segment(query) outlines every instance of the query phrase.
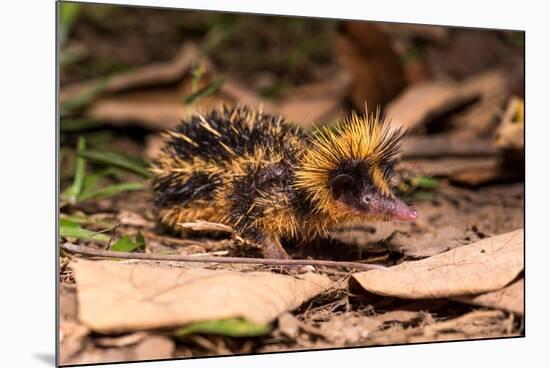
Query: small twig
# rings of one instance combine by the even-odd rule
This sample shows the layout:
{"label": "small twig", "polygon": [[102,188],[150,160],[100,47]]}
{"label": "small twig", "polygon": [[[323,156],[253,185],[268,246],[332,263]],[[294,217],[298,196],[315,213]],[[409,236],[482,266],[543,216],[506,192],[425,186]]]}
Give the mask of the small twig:
{"label": "small twig", "polygon": [[119,223],[111,228],[111,236],[107,244],[104,249],[105,250],[107,251],[108,250],[111,248],[112,241],[113,241],[116,230],[119,225]]}
{"label": "small twig", "polygon": [[301,260],[295,259],[289,260],[254,258],[228,257],[205,256],[187,255],[167,255],[143,253],[134,253],[120,252],[101,250],[86,246],[82,246],[69,243],[65,243],[60,246],[65,250],[74,253],[107,258],[140,259],[144,260],[163,261],[197,262],[208,263],[233,264],[255,264],[284,266],[307,265],[318,266],[341,267],[353,268],[365,270],[380,269],[385,269],[386,267],[380,265],[359,263],[360,262],[347,262],[324,260]]}

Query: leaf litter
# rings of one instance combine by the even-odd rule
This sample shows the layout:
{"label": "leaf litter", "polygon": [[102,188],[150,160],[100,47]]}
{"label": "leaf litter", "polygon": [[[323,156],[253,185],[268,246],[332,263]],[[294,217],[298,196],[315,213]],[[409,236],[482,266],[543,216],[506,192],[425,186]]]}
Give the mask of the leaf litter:
{"label": "leaf litter", "polygon": [[[344,68],[318,72],[318,81],[303,83],[282,80],[282,89],[269,98],[252,83],[244,83],[226,69],[221,72],[196,44],[171,45],[174,56],[123,72],[61,87],[62,133],[75,139],[63,156],[69,171],[62,169],[63,188],[80,188],[74,201],[63,206],[61,237],[102,250],[110,241],[114,250],[138,253],[250,256],[255,249],[240,247],[238,240],[209,224],[189,223],[185,238],[161,231],[155,224],[147,191],[147,162],[111,155],[120,140],[99,147],[88,129],[145,129],[135,145],[135,156],[154,158],[161,144],[156,132],[175,125],[187,114],[225,102],[264,106],[264,111],[282,113],[308,126],[338,119],[350,103],[362,111],[365,101],[381,101],[383,110],[411,128],[399,166],[415,174],[407,178],[405,191],[423,216],[413,223],[351,226],[332,232],[330,240],[289,250],[293,256],[381,263],[390,269],[355,273],[332,267],[321,267],[314,273],[299,275],[280,267],[194,263],[138,261],[92,261],[63,252],[61,264],[62,361],[67,364],[321,348],[328,347],[376,345],[518,335],[523,334],[523,265],[520,241],[513,242],[515,251],[487,248],[487,241],[495,244],[523,226],[523,174],[504,159],[510,153],[521,158],[523,122],[521,100],[510,98],[509,74],[493,65],[483,70],[479,65],[462,65],[466,78],[444,79],[427,66],[439,56],[429,50],[425,55],[414,41],[422,38],[425,47],[443,54],[455,35],[440,27],[393,29],[391,24],[378,28],[396,37],[393,52],[375,26],[375,41],[364,38],[358,25],[346,24],[339,33],[336,48]],[[412,287],[405,282],[410,273],[430,282],[430,288]],[[248,80],[265,79],[270,89],[282,76],[259,76],[250,75]],[[384,62],[397,56],[409,60],[403,65]],[[464,268],[482,280],[474,286]],[[78,146],[78,135],[86,136],[86,147]],[[358,278],[373,283],[364,289]],[[87,166],[74,171],[76,160]],[[379,48],[374,59],[367,52]],[[442,275],[452,276],[442,285]],[[492,281],[493,269],[500,270]],[[280,285],[294,285],[295,291]],[[143,233],[143,243],[135,237]]]}
{"label": "leaf litter", "polygon": [[270,323],[282,312],[296,308],[308,299],[328,289],[332,283],[326,276],[309,273],[299,278],[269,273],[246,273],[201,269],[161,268],[138,264],[125,264],[109,261],[92,261],[80,260],[70,265],[74,271],[78,290],[79,319],[86,326],[95,331],[105,333],[178,326],[196,322],[230,318],[242,318],[257,323]]}
{"label": "leaf litter", "polygon": [[368,291],[380,295],[391,296],[408,299],[433,298],[443,298],[484,293],[501,289],[514,280],[523,269],[523,229],[513,232],[481,240],[477,242],[442,253],[420,261],[409,261],[385,270],[375,270],[354,274],[354,278]]}

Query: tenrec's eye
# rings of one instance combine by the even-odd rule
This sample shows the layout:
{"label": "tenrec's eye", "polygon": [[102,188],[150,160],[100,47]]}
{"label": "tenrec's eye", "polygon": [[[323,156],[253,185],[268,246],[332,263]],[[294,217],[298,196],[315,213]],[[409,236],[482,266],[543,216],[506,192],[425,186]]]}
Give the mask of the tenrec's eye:
{"label": "tenrec's eye", "polygon": [[368,196],[364,196],[363,199],[363,203],[368,205],[370,201],[370,197]]}
{"label": "tenrec's eye", "polygon": [[395,160],[392,160],[385,162],[380,165],[380,168],[386,178],[389,179],[393,176],[394,168],[396,162]]}

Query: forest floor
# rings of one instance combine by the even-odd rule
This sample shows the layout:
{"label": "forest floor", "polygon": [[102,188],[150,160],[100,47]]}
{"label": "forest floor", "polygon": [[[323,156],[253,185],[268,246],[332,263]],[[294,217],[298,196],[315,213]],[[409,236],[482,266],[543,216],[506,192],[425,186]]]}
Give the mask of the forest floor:
{"label": "forest floor", "polygon": [[[92,257],[66,250],[59,251],[61,364],[69,364],[222,355],[523,336],[524,304],[523,232],[524,222],[523,73],[523,38],[512,32],[488,31],[390,24],[367,24],[306,19],[261,18],[218,13],[204,14],[88,5],[67,11],[64,26],[67,30],[61,53],[60,196],[60,246],[68,244],[104,251],[171,256],[258,257],[258,250],[230,234],[192,231],[182,238],[159,229],[152,204],[148,167],[163,145],[159,133],[178,124],[182,117],[224,103],[263,106],[266,111],[282,115],[308,129],[312,124],[336,122],[353,110],[364,112],[364,101],[381,106],[394,123],[409,129],[398,166],[400,193],[419,210],[417,221],[345,226],[309,245],[284,244],[293,259],[351,261],[388,267],[367,271],[347,266],[317,266],[306,274],[281,266],[209,263]],[[469,55],[457,62],[457,55]]]}

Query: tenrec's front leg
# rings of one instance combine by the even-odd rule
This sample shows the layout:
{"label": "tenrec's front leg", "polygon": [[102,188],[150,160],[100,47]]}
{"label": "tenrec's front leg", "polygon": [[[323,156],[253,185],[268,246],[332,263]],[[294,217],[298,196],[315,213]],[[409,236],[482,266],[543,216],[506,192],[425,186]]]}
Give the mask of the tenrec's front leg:
{"label": "tenrec's front leg", "polygon": [[264,258],[271,259],[291,259],[291,258],[283,247],[279,239],[274,237],[267,237],[262,244],[262,253]]}

